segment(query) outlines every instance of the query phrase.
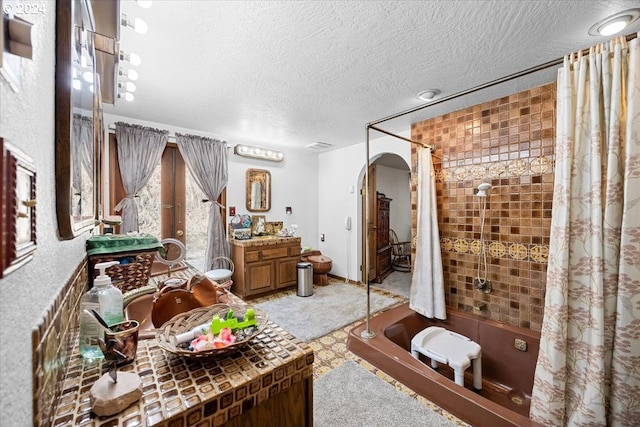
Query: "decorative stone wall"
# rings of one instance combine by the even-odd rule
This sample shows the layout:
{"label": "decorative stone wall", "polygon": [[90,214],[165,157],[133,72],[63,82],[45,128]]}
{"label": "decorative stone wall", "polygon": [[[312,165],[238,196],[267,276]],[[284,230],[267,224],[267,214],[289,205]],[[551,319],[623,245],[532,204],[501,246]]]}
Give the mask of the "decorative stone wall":
{"label": "decorative stone wall", "polygon": [[[464,311],[476,313],[504,323],[540,331],[542,321],[553,194],[554,141],[555,133],[555,82],[417,123],[412,125],[412,139],[434,145],[439,224],[444,271],[446,300],[448,306]],[[475,196],[478,184],[488,182],[493,186],[486,200],[486,216],[484,230],[484,249],[487,254],[487,275],[493,290],[486,294],[473,288],[473,281],[482,258],[480,235],[480,198]],[[417,147],[412,147],[412,236],[416,236],[416,208]]]}

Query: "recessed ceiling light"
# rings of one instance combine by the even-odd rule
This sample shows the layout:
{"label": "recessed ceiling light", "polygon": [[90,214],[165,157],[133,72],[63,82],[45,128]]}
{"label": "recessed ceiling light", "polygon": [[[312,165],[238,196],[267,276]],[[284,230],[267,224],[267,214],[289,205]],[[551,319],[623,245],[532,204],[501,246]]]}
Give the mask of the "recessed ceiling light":
{"label": "recessed ceiling light", "polygon": [[610,16],[599,21],[590,28],[588,32],[591,36],[609,36],[617,33],[621,31],[629,25],[636,21],[640,16],[640,8],[635,8],[623,11]]}
{"label": "recessed ceiling light", "polygon": [[440,92],[438,89],[428,89],[418,93],[417,98],[423,101],[430,101],[434,99]]}

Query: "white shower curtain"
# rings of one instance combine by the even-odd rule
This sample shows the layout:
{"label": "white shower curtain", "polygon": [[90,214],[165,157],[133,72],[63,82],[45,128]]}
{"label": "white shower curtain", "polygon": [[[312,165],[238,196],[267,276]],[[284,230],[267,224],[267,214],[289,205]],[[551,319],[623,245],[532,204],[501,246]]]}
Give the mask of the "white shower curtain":
{"label": "white shower curtain", "polygon": [[410,292],[410,308],[415,311],[429,318],[446,319],[446,311],[443,272],[437,214],[435,176],[431,153],[429,149],[423,148],[418,150],[417,219],[417,233],[416,252]]}
{"label": "white shower curtain", "polygon": [[588,55],[567,57],[558,73],[557,98],[556,164],[545,307],[530,413],[532,419],[547,426],[639,426],[640,419],[640,41],[637,37],[626,46],[624,40],[615,40],[611,49],[606,45],[595,46]]}

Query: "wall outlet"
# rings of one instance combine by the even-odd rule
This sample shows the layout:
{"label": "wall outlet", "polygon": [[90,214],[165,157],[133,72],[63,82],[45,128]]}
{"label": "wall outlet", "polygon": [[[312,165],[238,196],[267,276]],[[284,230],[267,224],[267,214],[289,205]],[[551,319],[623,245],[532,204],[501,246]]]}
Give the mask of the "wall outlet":
{"label": "wall outlet", "polygon": [[527,342],[521,339],[517,339],[516,337],[514,345],[517,350],[525,352],[526,350],[527,352]]}
{"label": "wall outlet", "polygon": [[229,206],[229,215],[231,216],[235,216],[236,214],[236,210],[235,206],[231,206],[230,208]]}
{"label": "wall outlet", "polygon": [[320,236],[320,241],[323,242],[325,241],[325,235],[323,232]]}

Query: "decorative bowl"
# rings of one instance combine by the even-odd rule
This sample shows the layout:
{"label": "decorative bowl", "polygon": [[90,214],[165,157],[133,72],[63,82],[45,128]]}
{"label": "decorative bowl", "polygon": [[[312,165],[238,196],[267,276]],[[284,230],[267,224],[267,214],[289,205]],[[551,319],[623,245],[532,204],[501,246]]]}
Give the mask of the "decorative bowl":
{"label": "decorative bowl", "polygon": [[[189,358],[205,358],[221,356],[234,351],[246,344],[263,331],[268,322],[268,314],[262,310],[249,305],[237,304],[215,304],[208,307],[197,308],[177,315],[158,328],[156,336],[159,346],[168,352]],[[175,337],[188,332],[204,324],[211,322],[214,315],[218,315],[221,319],[225,319],[229,310],[233,310],[234,315],[244,316],[249,308],[254,309],[255,318],[258,324],[243,336],[237,333],[238,338],[234,343],[225,347],[198,351],[188,349],[188,343],[176,345]]]}

